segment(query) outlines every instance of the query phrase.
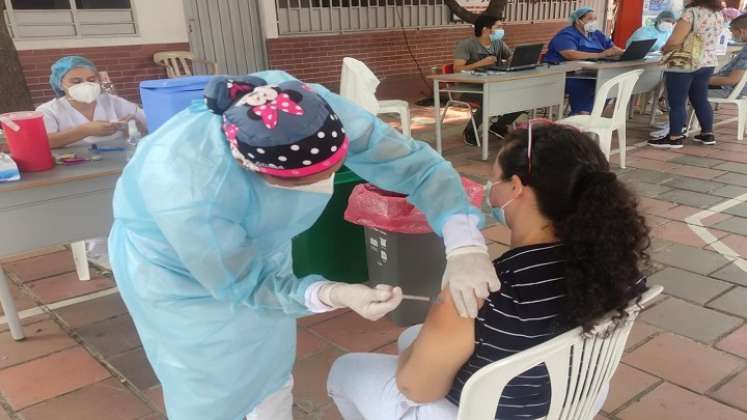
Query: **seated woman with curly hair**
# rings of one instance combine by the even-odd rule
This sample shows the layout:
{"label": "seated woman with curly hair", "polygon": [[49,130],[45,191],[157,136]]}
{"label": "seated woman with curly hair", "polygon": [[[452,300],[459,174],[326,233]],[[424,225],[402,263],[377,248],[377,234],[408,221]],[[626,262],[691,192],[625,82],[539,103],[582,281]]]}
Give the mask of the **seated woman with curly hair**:
{"label": "seated woman with curly hair", "polygon": [[[648,262],[649,232],[638,210],[636,197],[610,170],[608,162],[595,142],[575,129],[553,124],[534,125],[531,137],[526,129],[515,131],[508,135],[493,167],[493,179],[486,188],[488,201],[496,219],[511,228],[511,249],[494,262],[502,285],[483,302],[476,319],[460,318],[448,292],[443,292],[431,308],[423,325],[407,329],[400,338],[400,355],[352,353],[341,357],[333,365],[328,382],[328,390],[345,420],[405,419],[456,420],[462,387],[477,370],[491,363],[537,345],[578,326],[589,330],[597,319],[609,311],[616,310],[624,317],[623,308],[647,288],[642,269]],[[547,415],[550,399],[550,381],[546,367],[540,365],[512,379],[502,394],[496,412],[496,419],[537,419]],[[596,405],[600,408],[607,395],[602,395]]]}

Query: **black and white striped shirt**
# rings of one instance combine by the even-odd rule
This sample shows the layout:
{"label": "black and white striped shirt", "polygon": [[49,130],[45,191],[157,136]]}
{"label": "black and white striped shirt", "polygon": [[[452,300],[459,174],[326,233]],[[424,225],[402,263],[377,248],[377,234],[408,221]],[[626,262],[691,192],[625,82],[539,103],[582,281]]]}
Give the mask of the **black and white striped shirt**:
{"label": "black and white striped shirt", "polygon": [[[452,403],[458,404],[463,386],[477,370],[491,363],[544,342],[570,329],[560,327],[559,317],[566,303],[564,278],[565,268],[562,243],[552,243],[515,248],[508,251],[494,262],[501,282],[501,290],[491,294],[479,312],[475,324],[475,350],[469,360],[461,367],[447,396]],[[527,371],[513,379],[504,390],[497,409],[496,418],[503,420],[540,418],[547,415],[550,399],[550,382],[546,366],[542,364]]]}

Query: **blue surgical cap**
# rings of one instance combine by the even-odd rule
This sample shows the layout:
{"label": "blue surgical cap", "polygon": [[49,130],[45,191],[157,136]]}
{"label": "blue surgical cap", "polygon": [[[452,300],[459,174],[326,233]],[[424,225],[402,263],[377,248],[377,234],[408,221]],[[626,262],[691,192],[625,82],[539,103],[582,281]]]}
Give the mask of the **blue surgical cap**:
{"label": "blue surgical cap", "polygon": [[662,21],[667,20],[675,21],[676,20],[674,15],[673,12],[669,11],[670,10],[665,10],[658,14],[655,20],[655,24],[658,28],[658,26]]}
{"label": "blue surgical cap", "polygon": [[570,22],[573,23],[577,20],[581,18],[585,15],[593,11],[594,10],[590,7],[585,6],[577,9],[574,12],[573,11],[569,17]]}
{"label": "blue surgical cap", "polygon": [[52,89],[58,97],[64,96],[64,91],[62,87],[62,80],[69,71],[75,68],[88,68],[96,72],[96,68],[93,62],[81,56],[65,56],[56,61],[51,67],[51,72],[49,82]]}

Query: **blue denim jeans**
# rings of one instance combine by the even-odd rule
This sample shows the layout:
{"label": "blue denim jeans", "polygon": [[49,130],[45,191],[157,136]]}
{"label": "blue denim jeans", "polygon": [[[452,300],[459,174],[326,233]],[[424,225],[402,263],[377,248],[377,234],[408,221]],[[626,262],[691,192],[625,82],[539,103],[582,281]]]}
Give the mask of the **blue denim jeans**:
{"label": "blue denim jeans", "polygon": [[688,117],[686,107],[688,97],[694,109],[703,133],[711,133],[713,129],[713,111],[708,100],[708,82],[714,71],[714,67],[705,67],[691,73],[665,72],[665,79],[669,108],[670,136],[681,136],[683,127],[687,124]]}

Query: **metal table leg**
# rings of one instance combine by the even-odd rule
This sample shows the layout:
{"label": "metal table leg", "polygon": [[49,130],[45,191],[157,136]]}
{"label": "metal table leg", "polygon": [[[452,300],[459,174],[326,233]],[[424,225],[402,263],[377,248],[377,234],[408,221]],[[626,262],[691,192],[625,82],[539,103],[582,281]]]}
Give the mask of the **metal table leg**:
{"label": "metal table leg", "polygon": [[21,340],[25,338],[14,300],[11,294],[7,277],[1,265],[0,267],[0,305],[1,305],[10,329],[11,335],[14,340]]}

